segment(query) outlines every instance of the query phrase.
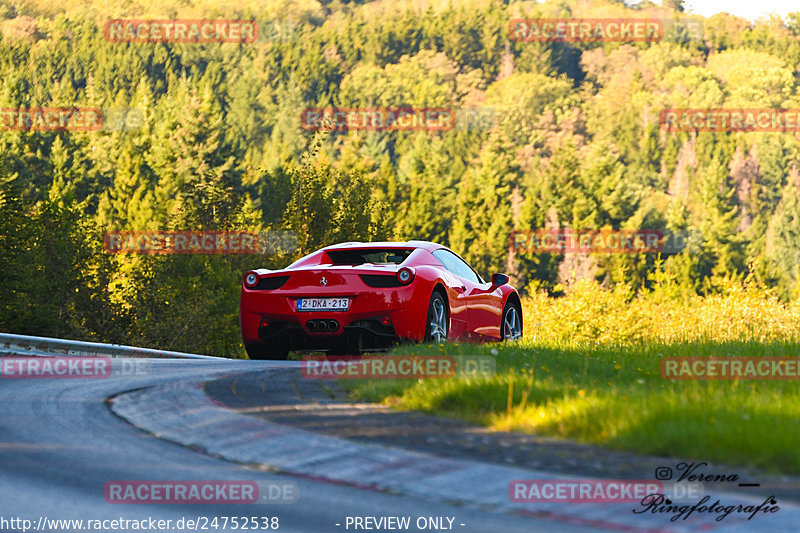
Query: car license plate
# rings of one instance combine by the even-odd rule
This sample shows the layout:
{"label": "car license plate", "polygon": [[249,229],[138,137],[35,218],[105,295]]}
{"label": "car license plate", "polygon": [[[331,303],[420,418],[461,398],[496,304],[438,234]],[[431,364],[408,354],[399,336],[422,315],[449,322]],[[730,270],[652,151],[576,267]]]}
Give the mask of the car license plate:
{"label": "car license plate", "polygon": [[347,311],[349,307],[349,298],[302,298],[297,300],[297,311]]}

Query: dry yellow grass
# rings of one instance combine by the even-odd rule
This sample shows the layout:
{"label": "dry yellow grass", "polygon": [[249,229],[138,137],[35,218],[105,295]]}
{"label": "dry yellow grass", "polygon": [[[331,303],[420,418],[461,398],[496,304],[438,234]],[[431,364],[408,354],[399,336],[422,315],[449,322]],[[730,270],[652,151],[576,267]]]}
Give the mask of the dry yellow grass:
{"label": "dry yellow grass", "polygon": [[800,339],[800,303],[796,301],[788,304],[780,302],[776,297],[752,287],[734,283],[727,284],[723,293],[706,297],[694,295],[681,299],[666,299],[656,291],[635,295],[624,287],[606,290],[592,282],[580,282],[561,298],[550,298],[543,294],[535,294],[523,300],[526,336],[533,337],[538,341],[572,342],[607,345],[627,345],[648,342],[669,343],[703,341],[744,341],[765,342]]}

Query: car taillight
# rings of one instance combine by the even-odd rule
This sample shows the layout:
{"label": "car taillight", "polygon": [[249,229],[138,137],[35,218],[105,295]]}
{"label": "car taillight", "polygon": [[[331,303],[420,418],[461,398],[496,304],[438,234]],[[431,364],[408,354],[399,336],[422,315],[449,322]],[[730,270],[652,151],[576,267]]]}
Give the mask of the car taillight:
{"label": "car taillight", "polygon": [[259,278],[257,274],[253,272],[250,272],[245,275],[244,282],[245,286],[249,288],[253,288],[258,284]]}
{"label": "car taillight", "polygon": [[409,284],[413,280],[414,276],[414,272],[411,268],[403,267],[398,271],[396,276],[399,283],[405,285]]}

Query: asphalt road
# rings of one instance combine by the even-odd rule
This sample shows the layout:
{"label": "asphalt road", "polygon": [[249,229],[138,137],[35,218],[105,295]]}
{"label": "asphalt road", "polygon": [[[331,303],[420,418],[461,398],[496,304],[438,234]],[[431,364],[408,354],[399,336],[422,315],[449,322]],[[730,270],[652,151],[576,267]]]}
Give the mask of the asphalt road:
{"label": "asphalt road", "polygon": [[[452,517],[452,530],[468,532],[487,531],[586,531],[590,529],[528,517],[511,516],[498,512],[450,505],[275,474],[241,465],[233,464],[154,437],[120,419],[110,411],[105,401],[116,394],[177,380],[213,378],[233,372],[278,369],[299,364],[294,362],[147,360],[146,371],[133,375],[118,375],[100,379],[0,379],[0,532],[33,530],[41,524],[39,531],[130,531],[107,522],[104,529],[88,529],[88,520],[139,519],[172,520],[172,532],[179,520],[220,517],[216,529],[209,520],[206,531],[235,531],[233,527],[221,528],[223,517],[278,517],[279,531],[325,532],[389,530],[346,527],[347,517],[408,516],[413,526],[418,517]],[[120,480],[244,480],[262,483],[292,480],[300,486],[297,503],[276,505],[244,504],[107,504],[103,491],[107,482]],[[83,528],[53,525],[45,526],[51,520],[84,520]]]}

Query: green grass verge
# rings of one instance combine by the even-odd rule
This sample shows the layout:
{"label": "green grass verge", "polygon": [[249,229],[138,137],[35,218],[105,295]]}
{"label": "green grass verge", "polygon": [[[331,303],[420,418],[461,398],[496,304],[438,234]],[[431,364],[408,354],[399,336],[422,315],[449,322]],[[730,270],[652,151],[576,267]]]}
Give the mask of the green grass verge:
{"label": "green grass verge", "polygon": [[466,419],[499,430],[511,430],[560,437],[641,453],[719,462],[739,466],[756,466],[769,472],[800,473],[800,454],[796,453],[800,436],[800,384],[796,381],[669,381],[662,378],[659,370],[661,357],[726,356],[794,356],[800,353],[800,342],[722,342],[702,341],[678,344],[651,343],[617,348],[605,346],[580,348],[564,343],[540,343],[527,339],[517,344],[408,346],[397,349],[392,354],[494,355],[498,372],[493,377],[457,379],[344,381],[354,399]]}

